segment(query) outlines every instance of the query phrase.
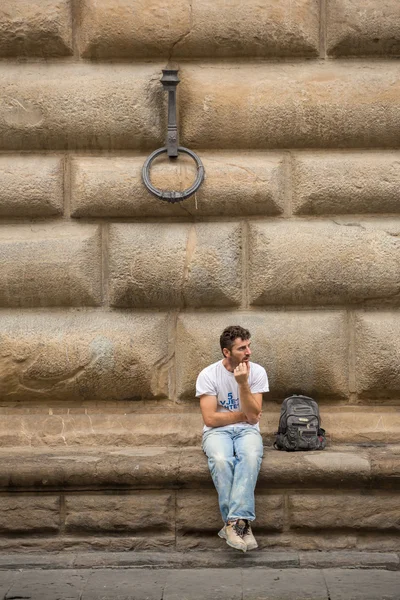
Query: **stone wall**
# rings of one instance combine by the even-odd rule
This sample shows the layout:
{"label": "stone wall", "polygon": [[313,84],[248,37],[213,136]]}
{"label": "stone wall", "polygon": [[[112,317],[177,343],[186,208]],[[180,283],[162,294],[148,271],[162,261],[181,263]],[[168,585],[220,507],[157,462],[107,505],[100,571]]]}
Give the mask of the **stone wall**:
{"label": "stone wall", "polygon": [[[222,327],[235,321],[253,330],[255,358],[269,370],[273,400],[291,391],[302,391],[331,402],[397,405],[400,389],[398,362],[400,243],[399,199],[400,65],[400,9],[396,0],[286,0],[258,2],[127,0],[3,0],[0,12],[0,218],[0,363],[2,403],[44,401],[193,400],[194,380],[199,369],[219,356],[217,337]],[[141,182],[141,167],[149,151],[162,145],[166,126],[166,99],[158,78],[167,61],[180,65],[178,96],[181,143],[197,151],[204,162],[207,178],[195,197],[173,206],[151,197]],[[191,161],[181,158],[174,164],[159,160],[152,172],[153,182],[165,188],[186,187],[195,175]]]}
{"label": "stone wall", "polygon": [[[221,356],[217,340],[223,327],[236,322],[252,330],[254,360],[266,366],[272,391],[265,399],[261,428],[266,446],[271,446],[283,397],[299,391],[317,398],[330,444],[326,452],[295,456],[267,449],[256,494],[260,547],[394,549],[399,547],[398,501],[400,422],[400,145],[400,3],[396,0],[89,0],[2,0],[0,8],[0,539],[0,549],[178,549],[221,547],[216,497],[200,446],[202,422],[193,388],[200,369]],[[206,180],[194,197],[173,206],[152,197],[141,182],[141,168],[148,154],[165,143],[167,102],[159,78],[167,63],[179,67],[178,103],[181,144],[198,152],[205,166]],[[185,189],[196,177],[192,160],[180,156],[177,161],[159,160],[152,167],[152,182],[162,189]]]}

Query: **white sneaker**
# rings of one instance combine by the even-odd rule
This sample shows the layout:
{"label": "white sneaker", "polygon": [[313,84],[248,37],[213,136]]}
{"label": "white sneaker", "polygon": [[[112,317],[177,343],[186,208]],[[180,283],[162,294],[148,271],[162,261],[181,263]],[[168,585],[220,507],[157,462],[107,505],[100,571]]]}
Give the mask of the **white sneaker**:
{"label": "white sneaker", "polygon": [[241,551],[246,552],[247,550],[247,546],[242,537],[243,527],[238,526],[238,521],[234,521],[226,524],[218,533],[219,537],[226,540],[227,544],[232,547]]}

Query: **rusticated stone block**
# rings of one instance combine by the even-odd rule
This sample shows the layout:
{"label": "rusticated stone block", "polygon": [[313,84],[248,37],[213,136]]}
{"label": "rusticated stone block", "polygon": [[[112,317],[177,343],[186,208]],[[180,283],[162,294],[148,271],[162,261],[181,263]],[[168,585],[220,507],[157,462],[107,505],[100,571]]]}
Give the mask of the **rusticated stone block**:
{"label": "rusticated stone block", "polygon": [[110,226],[110,301],[113,306],[124,307],[170,307],[189,306],[194,307],[207,306],[237,306],[240,302],[242,293],[241,270],[241,225],[236,223],[207,223],[192,225],[168,223],[164,225],[158,224],[116,224]]}
{"label": "rusticated stone block", "polygon": [[2,226],[0,230],[0,306],[17,307],[97,305],[101,302],[101,244],[99,227],[91,225],[50,223],[46,224]]}
{"label": "rusticated stone block", "polygon": [[399,212],[398,199],[398,191],[400,184],[400,154],[393,152],[384,153],[368,152],[328,154],[303,153],[295,155],[294,168],[294,190],[292,203],[293,213],[301,215],[311,215],[347,213],[394,213]]}
{"label": "rusticated stone block", "polygon": [[4,533],[24,533],[28,534],[38,532],[55,532],[59,530],[60,522],[60,502],[58,497],[30,495],[26,496],[14,495],[0,496],[0,531]]}
{"label": "rusticated stone block", "polygon": [[[17,312],[3,312],[0,321],[0,395],[3,400],[66,400],[70,401],[87,399],[112,400],[147,398],[167,395],[168,366],[167,345],[167,325],[165,315],[103,313],[95,312]],[[61,436],[64,426],[61,418],[58,426]]]}
{"label": "rusticated stone block", "polygon": [[61,150],[77,148],[110,150],[116,148],[152,149],[161,146],[166,127],[165,123],[166,111],[164,107],[165,95],[160,84],[161,66],[145,64],[74,64],[70,63],[50,64],[35,63],[29,64],[12,64],[2,63],[0,67],[0,76],[2,83],[0,94],[0,149],[11,150]]}
{"label": "rusticated stone block", "polygon": [[219,337],[224,328],[229,325],[238,324],[250,330],[252,337],[253,360],[265,367],[269,376],[271,396],[281,398],[290,393],[306,393],[317,397],[346,396],[348,392],[347,373],[347,324],[344,313],[338,312],[314,312],[302,311],[297,312],[211,313],[195,315],[186,314],[179,317],[177,328],[176,360],[179,367],[177,371],[177,392],[180,397],[194,399],[196,378],[200,371],[209,364],[223,358],[219,346]]}
{"label": "rusticated stone block", "polygon": [[398,496],[392,495],[342,494],[336,495],[331,494],[317,495],[292,495],[289,499],[290,522],[292,528],[331,529],[338,528],[388,530],[400,530]]}
{"label": "rusticated stone block", "polygon": [[356,363],[355,367],[357,392],[363,398],[398,399],[400,391],[400,374],[398,357],[400,352],[400,316],[398,312],[363,313],[359,312],[356,317],[356,339],[355,343],[356,351]]}
{"label": "rusticated stone block", "polygon": [[[284,148],[389,147],[397,147],[400,122],[400,95],[396,86],[400,76],[400,66],[395,62],[372,63],[362,62],[357,63],[326,61],[322,63],[301,63],[237,65],[203,65],[191,64],[182,69],[180,89],[180,111],[182,142],[187,147],[226,148]],[[381,118],[383,105],[385,118]]]}
{"label": "rusticated stone block", "polygon": [[0,11],[0,56],[5,57],[24,56],[22,57],[34,56],[47,57],[68,55],[72,54],[72,24],[70,0],[2,0]]}
{"label": "rusticated stone block", "polygon": [[255,222],[251,224],[250,239],[250,269],[249,276],[250,302],[255,305],[293,305],[352,304],[362,302],[399,305],[400,263],[400,222],[384,223],[335,221],[321,222]]}
{"label": "rusticated stone block", "polygon": [[[219,511],[217,494],[215,490],[180,490],[177,494],[177,514],[176,518],[178,533],[184,536],[186,532],[209,533],[222,527],[220,511]],[[266,494],[261,492],[256,494],[257,527],[273,531],[279,531],[283,529],[284,509],[284,500],[282,495]]]}
{"label": "rusticated stone block", "polygon": [[0,217],[20,216],[33,217],[56,215],[63,214],[63,166],[62,161],[59,157],[43,156],[32,156],[4,155],[0,158]]}
{"label": "rusticated stone block", "polygon": [[[282,155],[253,153],[205,152],[200,155],[205,169],[206,177],[196,194],[183,202],[173,204],[161,201],[150,194],[142,182],[141,171],[146,157],[80,157],[72,160],[72,217],[150,217],[181,216],[214,216],[277,215],[283,213],[284,203],[284,172]],[[151,182],[160,189],[181,190],[188,188],[196,178],[196,168],[193,160],[181,154],[175,163],[167,158],[158,160],[151,166]]]}
{"label": "rusticated stone block", "polygon": [[254,0],[249,0],[244,4],[239,0],[234,0],[227,4],[222,0],[179,0],[173,3],[162,0],[100,0],[83,0],[81,14],[80,48],[83,56],[92,58],[139,57],[143,58],[165,56],[176,58],[217,57],[227,58],[249,56],[259,57],[268,56],[314,56],[318,54],[319,38],[319,9],[317,0],[298,0],[294,4],[289,0],[282,0],[267,6]]}
{"label": "rusticated stone block", "polygon": [[125,495],[83,495],[66,497],[66,512],[65,523],[67,531],[106,532],[138,532],[153,528],[173,531],[175,527],[175,498],[174,493],[161,491],[151,492],[141,490],[133,494]]}
{"label": "rusticated stone block", "polygon": [[338,56],[383,55],[400,55],[400,8],[397,0],[382,0],[378,3],[374,0],[327,0],[327,48],[328,54]]}

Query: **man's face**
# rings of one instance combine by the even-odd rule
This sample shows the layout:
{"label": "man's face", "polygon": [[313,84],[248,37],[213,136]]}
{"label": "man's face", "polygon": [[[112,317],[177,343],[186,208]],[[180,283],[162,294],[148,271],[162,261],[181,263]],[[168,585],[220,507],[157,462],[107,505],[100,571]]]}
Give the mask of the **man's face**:
{"label": "man's face", "polygon": [[225,349],[226,353],[225,356],[230,359],[231,363],[234,367],[243,362],[247,364],[249,362],[251,354],[250,344],[251,344],[250,340],[244,340],[240,338],[236,338],[232,346],[231,350]]}

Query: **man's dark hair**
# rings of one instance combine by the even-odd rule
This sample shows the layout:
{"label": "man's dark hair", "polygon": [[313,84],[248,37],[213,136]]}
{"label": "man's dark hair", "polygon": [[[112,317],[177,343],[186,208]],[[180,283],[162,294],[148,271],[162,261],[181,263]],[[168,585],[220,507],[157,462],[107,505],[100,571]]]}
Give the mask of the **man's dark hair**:
{"label": "man's dark hair", "polygon": [[226,347],[230,352],[235,339],[239,338],[243,340],[249,340],[251,336],[249,330],[237,325],[233,326],[229,326],[225,328],[220,337],[220,341],[221,351]]}

